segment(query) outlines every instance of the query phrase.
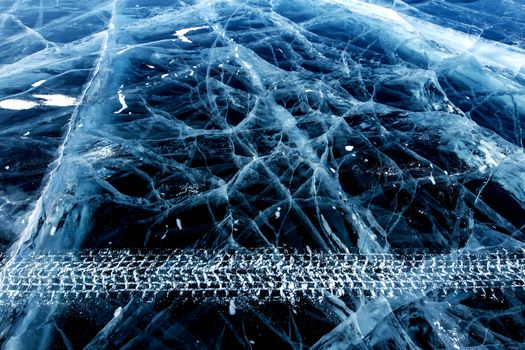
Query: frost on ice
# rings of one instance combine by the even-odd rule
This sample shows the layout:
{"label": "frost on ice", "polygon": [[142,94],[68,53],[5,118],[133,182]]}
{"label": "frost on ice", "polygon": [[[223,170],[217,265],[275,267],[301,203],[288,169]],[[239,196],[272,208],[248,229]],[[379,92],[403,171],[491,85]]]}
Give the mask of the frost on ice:
{"label": "frost on ice", "polygon": [[[303,0],[291,1],[66,1],[33,3],[8,0],[0,2],[0,238],[3,290],[9,290],[6,300],[18,300],[13,311],[0,305],[0,332],[4,348],[139,348],[149,344],[161,348],[180,348],[189,343],[229,348],[271,347],[278,348],[513,348],[523,343],[522,258],[513,255],[525,242],[525,77],[524,4],[516,0],[426,1]],[[229,291],[214,302],[213,290]],[[158,252],[129,262],[145,250]],[[190,253],[168,258],[178,248]],[[112,250],[95,258],[88,253]],[[33,284],[24,283],[16,276],[35,280]],[[173,296],[174,285],[183,297]],[[406,288],[392,288],[401,281]]]}

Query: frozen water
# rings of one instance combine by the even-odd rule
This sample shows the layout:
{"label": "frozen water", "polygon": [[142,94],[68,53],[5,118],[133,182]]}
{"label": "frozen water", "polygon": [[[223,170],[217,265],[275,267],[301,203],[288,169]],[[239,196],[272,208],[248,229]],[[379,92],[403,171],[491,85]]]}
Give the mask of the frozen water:
{"label": "frozen water", "polygon": [[[519,0],[362,0],[247,0],[61,1],[3,0],[0,5],[0,246],[3,256],[2,279],[13,295],[27,287],[24,279],[12,278],[23,260],[36,292],[0,308],[0,339],[7,349],[88,348],[211,348],[420,348],[517,347],[525,341],[523,330],[524,292],[520,286],[522,261],[496,254],[487,268],[480,252],[519,251],[525,239],[525,5]],[[81,276],[80,271],[91,271],[93,292],[142,275],[136,288],[144,292],[148,283],[171,282],[151,261],[126,267],[126,274],[115,276],[124,249],[184,248],[187,256],[201,248],[219,260],[202,275],[173,263],[182,284],[186,275],[196,294],[183,297],[85,298],[86,280],[67,285],[75,291],[61,302],[49,303],[41,290]],[[249,287],[257,275],[245,272],[264,263],[271,273],[265,282],[277,297],[269,301],[250,289],[238,291],[264,303],[234,299],[198,299],[207,284],[226,283],[220,269],[235,266],[230,281]],[[382,272],[412,261],[420,255],[437,279],[452,271],[462,271],[444,294],[439,280],[421,280],[425,269],[399,279]],[[288,291],[302,289],[302,283],[286,279],[301,266],[323,285],[323,295],[301,298]],[[57,256],[86,254],[108,247],[115,252],[92,269],[72,260],[60,268]],[[291,262],[248,253],[256,248],[290,250]],[[367,293],[340,293],[356,278],[368,277],[368,265],[377,279],[362,282]],[[334,261],[336,255],[357,257],[363,263],[350,272]],[[400,251],[407,250],[405,258],[377,261],[372,257]],[[376,293],[399,281],[411,286],[392,293]],[[298,254],[322,254],[326,258],[320,263],[299,259]],[[229,258],[232,251],[247,253],[250,259]]]}
{"label": "frozen water", "polygon": [[149,301],[163,295],[190,296],[194,299],[219,298],[231,297],[228,311],[233,315],[236,311],[234,296],[243,300],[266,302],[276,297],[292,302],[301,297],[323,298],[333,294],[339,296],[360,294],[374,297],[381,296],[392,300],[395,296],[408,294],[419,295],[438,290],[443,293],[460,290],[465,291],[489,291],[502,288],[520,289],[524,286],[525,249],[509,250],[505,249],[471,252],[448,255],[410,252],[370,254],[294,253],[278,250],[259,249],[235,253],[211,250],[84,250],[77,252],[63,250],[57,253],[30,254],[13,259],[3,272],[0,302],[16,306],[21,301],[36,295],[41,304],[51,304],[66,300],[113,297],[121,301],[131,297]]}

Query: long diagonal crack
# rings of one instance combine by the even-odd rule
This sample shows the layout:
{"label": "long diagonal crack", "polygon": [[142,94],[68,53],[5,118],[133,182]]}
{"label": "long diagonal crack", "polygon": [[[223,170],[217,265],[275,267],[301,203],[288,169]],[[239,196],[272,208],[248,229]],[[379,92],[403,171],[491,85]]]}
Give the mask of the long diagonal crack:
{"label": "long diagonal crack", "polygon": [[32,253],[23,257],[17,257],[3,270],[0,298],[3,302],[15,301],[35,294],[42,300],[52,301],[58,298],[79,299],[113,295],[135,295],[148,299],[163,295],[209,297],[254,297],[258,299],[273,298],[292,298],[298,296],[322,296],[326,293],[341,295],[354,292],[384,295],[407,292],[425,292],[433,290],[453,291],[458,290],[489,290],[507,288],[525,288],[525,250],[521,249],[450,255],[437,255],[409,252],[405,253],[360,255],[352,253],[338,254],[311,253],[303,254],[266,250],[257,250],[249,252],[223,252],[207,250],[146,250],[92,250],[77,252],[62,252]]}

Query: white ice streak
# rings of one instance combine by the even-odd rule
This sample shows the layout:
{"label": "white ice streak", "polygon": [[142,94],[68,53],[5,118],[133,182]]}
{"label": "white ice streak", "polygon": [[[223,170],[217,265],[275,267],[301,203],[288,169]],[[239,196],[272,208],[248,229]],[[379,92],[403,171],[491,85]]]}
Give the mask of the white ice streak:
{"label": "white ice streak", "polygon": [[42,84],[46,82],[46,80],[40,80],[38,81],[37,81],[31,84],[32,87],[38,87],[42,85]]}
{"label": "white ice streak", "polygon": [[69,106],[73,106],[77,104],[78,100],[74,97],[58,94],[48,94],[50,95],[42,94],[36,94],[32,97],[37,98],[43,100],[42,105],[49,106],[65,107]]}
{"label": "white ice streak", "polygon": [[25,100],[19,99],[7,99],[5,100],[1,100],[0,103],[0,108],[4,109],[13,110],[27,110],[35,107],[39,105],[39,103],[32,101]]}
{"label": "white ice streak", "polygon": [[179,38],[182,42],[191,43],[193,42],[185,36],[188,33],[192,31],[208,28],[208,26],[199,26],[197,27],[193,27],[181,29],[176,31],[173,35]]}
{"label": "white ice streak", "polygon": [[13,110],[26,110],[31,109],[40,105],[46,106],[50,106],[63,107],[72,106],[76,105],[78,101],[76,98],[59,94],[51,94],[47,95],[43,94],[36,94],[31,96],[42,101],[32,101],[20,99],[7,99],[0,101],[0,108],[4,109]]}
{"label": "white ice streak", "polygon": [[[128,108],[128,106],[126,103],[125,96],[120,88],[117,93],[118,95],[118,99],[121,105],[121,108],[118,110],[114,112],[114,114],[118,114]],[[122,89],[122,86],[121,87]]]}
{"label": "white ice streak", "polygon": [[436,181],[432,173],[431,173],[429,177],[430,180],[433,185],[436,185]]}

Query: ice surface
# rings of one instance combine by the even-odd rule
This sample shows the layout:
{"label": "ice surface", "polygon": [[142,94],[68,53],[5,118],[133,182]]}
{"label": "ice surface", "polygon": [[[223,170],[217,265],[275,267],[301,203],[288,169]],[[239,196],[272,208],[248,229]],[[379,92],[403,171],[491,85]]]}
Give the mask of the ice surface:
{"label": "ice surface", "polygon": [[[357,254],[362,258],[404,249],[450,257],[455,270],[478,265],[477,252],[522,248],[525,231],[525,6],[518,0],[393,1],[389,0],[246,0],[63,1],[3,0],[0,4],[0,243],[4,256],[3,278],[18,260],[40,255],[40,251],[151,248],[249,252],[253,248],[288,249],[296,253]],[[307,298],[291,303],[284,297],[260,304],[237,299],[211,300],[160,298],[147,302],[139,298],[124,303],[118,298],[70,300],[49,305],[36,293],[15,306],[1,306],[0,333],[4,348],[209,348],[421,348],[516,347],[525,341],[523,330],[523,288],[481,288],[459,288],[449,293],[409,291],[385,295],[327,293],[324,298]],[[452,257],[472,253],[473,260],[462,265]],[[65,276],[39,274],[41,281],[53,282]],[[327,280],[336,273],[327,268],[316,279]],[[502,259],[493,266],[511,266],[511,261]],[[100,285],[107,282],[101,271]]]}
{"label": "ice surface", "polygon": [[449,254],[435,254],[411,252],[383,253],[362,255],[355,253],[294,253],[273,249],[258,249],[236,253],[213,250],[102,250],[96,249],[79,252],[62,250],[58,252],[34,253],[12,259],[4,270],[1,282],[0,303],[15,305],[36,295],[41,304],[53,304],[61,301],[111,297],[121,301],[131,298],[151,301],[161,296],[190,297],[195,300],[230,298],[229,311],[232,315],[236,312],[235,298],[244,301],[267,302],[275,298],[294,303],[302,297],[324,298],[328,295],[380,297],[391,299],[409,293],[414,296],[436,291],[444,294],[456,291],[490,291],[503,288],[522,288],[525,283],[525,249],[512,250],[506,249]]}

